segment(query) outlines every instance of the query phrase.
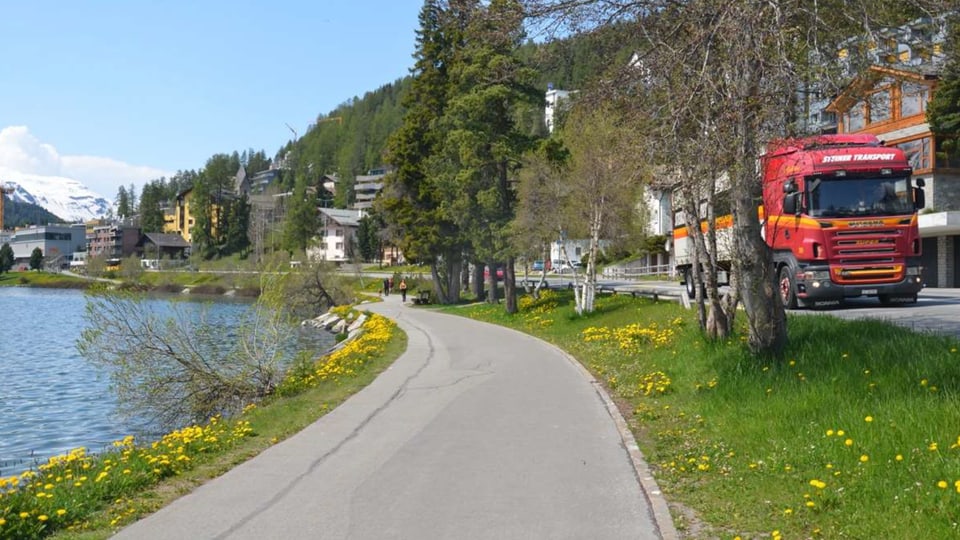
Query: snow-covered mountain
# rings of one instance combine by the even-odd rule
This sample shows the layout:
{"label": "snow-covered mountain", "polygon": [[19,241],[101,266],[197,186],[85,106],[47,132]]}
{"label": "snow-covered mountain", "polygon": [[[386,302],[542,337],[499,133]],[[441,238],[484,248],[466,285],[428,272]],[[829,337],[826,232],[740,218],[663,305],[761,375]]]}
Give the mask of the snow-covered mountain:
{"label": "snow-covered mountain", "polygon": [[16,190],[10,197],[16,201],[32,203],[42,207],[60,218],[70,221],[83,221],[105,216],[111,207],[111,203],[76,180],[67,177],[34,175],[5,171],[2,177],[4,181],[14,182]]}

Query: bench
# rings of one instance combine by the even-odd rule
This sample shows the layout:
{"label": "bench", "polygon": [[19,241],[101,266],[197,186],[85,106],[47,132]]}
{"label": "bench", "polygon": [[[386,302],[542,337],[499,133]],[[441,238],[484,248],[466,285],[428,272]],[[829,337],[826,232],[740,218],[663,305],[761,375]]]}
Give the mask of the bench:
{"label": "bench", "polygon": [[415,305],[425,305],[430,303],[430,298],[431,294],[429,290],[418,290],[416,296],[411,299]]}

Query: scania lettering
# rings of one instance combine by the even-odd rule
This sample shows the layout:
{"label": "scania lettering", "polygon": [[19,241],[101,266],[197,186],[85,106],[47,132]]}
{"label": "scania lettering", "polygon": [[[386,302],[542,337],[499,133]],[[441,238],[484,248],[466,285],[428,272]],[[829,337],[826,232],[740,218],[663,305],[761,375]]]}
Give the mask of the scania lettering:
{"label": "scania lettering", "polygon": [[[922,179],[913,180],[911,168],[901,149],[884,147],[875,136],[863,134],[840,134],[771,143],[761,161],[763,191],[762,206],[759,210],[766,242],[772,249],[781,300],[786,308],[839,306],[846,297],[875,296],[886,306],[914,303],[923,285],[921,275],[921,243],[916,212],[925,205]],[[676,268],[692,297],[692,242],[688,242],[686,226],[678,223],[674,231]],[[729,268],[732,239],[731,216],[720,216],[716,221],[720,282],[724,283]],[[701,222],[701,230],[706,230],[706,222]]]}

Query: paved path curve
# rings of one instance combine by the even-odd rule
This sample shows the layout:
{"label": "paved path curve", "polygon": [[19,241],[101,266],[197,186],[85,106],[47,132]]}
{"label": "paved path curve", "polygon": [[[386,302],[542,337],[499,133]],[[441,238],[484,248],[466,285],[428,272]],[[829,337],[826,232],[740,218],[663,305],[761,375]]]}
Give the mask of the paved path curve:
{"label": "paved path curve", "polygon": [[120,532],[115,538],[296,539],[300,538],[401,539],[620,539],[674,538],[676,534],[659,493],[645,473],[634,446],[618,414],[608,411],[608,402],[583,369],[557,349],[521,333],[475,321],[402,306],[397,295],[369,308],[395,319],[409,336],[409,349],[371,385],[303,431]]}

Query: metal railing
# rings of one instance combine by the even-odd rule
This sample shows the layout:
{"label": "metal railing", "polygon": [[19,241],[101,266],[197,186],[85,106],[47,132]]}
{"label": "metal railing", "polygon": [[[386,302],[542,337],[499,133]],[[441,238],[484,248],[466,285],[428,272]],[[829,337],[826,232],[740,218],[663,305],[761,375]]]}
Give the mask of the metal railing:
{"label": "metal railing", "polygon": [[664,279],[675,279],[675,273],[672,265],[666,264],[662,265],[655,265],[641,266],[632,268],[610,267],[604,269],[602,274],[604,278],[617,279],[638,279],[654,277],[660,277]]}

